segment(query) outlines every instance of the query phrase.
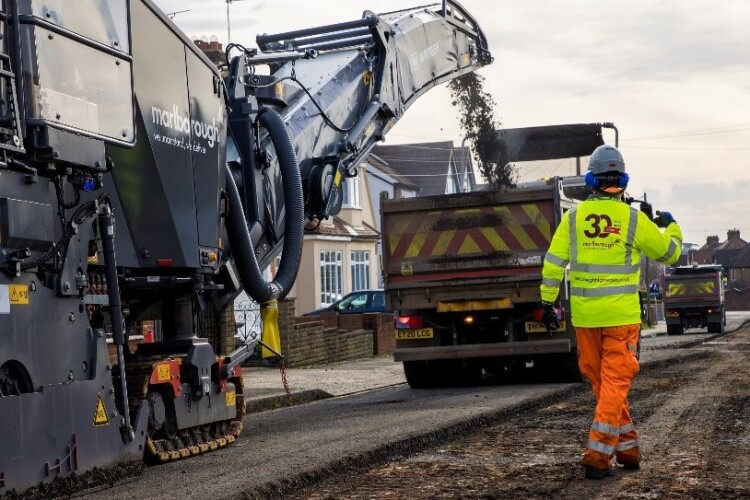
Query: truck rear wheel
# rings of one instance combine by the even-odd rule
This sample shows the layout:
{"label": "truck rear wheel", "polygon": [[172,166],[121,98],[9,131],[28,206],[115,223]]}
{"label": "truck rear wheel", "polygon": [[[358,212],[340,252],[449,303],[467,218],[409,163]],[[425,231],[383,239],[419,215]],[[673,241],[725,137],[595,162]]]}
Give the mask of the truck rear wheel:
{"label": "truck rear wheel", "polygon": [[448,378],[448,371],[444,362],[438,361],[404,361],[403,363],[406,380],[410,387],[415,389],[440,387],[444,385]]}
{"label": "truck rear wheel", "polygon": [[567,383],[573,383],[582,382],[583,378],[579,369],[577,352],[573,352],[566,354],[551,354],[535,359],[534,364],[539,370],[543,377],[551,382],[556,383],[560,382]]}
{"label": "truck rear wheel", "polygon": [[483,371],[482,366],[475,363],[463,361],[465,362],[459,362],[455,369],[456,373],[455,384],[459,386],[474,386],[480,383]]}
{"label": "truck rear wheel", "polygon": [[683,329],[682,325],[667,325],[667,334],[670,335],[680,335],[684,333],[684,329]]}
{"label": "truck rear wheel", "polygon": [[722,321],[715,323],[710,323],[707,325],[708,333],[723,333],[724,331],[724,325]]}

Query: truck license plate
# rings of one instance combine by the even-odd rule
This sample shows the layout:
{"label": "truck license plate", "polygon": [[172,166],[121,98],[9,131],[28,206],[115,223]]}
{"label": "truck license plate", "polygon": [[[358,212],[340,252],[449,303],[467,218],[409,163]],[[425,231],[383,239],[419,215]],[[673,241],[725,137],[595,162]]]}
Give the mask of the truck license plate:
{"label": "truck license plate", "polygon": [[[547,329],[544,323],[538,322],[525,322],[525,329],[526,333],[547,333]],[[561,332],[566,332],[566,321],[560,321],[560,327],[556,330],[552,331],[552,333]]]}
{"label": "truck license plate", "polygon": [[422,328],[420,329],[395,330],[395,337],[397,340],[414,339],[422,339],[433,338],[433,328]]}

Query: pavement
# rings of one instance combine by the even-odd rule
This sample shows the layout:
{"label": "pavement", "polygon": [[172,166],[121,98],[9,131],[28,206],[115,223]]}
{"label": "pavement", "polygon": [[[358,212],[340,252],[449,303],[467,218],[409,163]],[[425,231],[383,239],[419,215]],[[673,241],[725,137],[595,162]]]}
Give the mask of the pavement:
{"label": "pavement", "polygon": [[[245,367],[243,380],[248,412],[258,412],[305,403],[327,398],[343,396],[406,383],[401,362],[393,362],[393,355],[389,355],[301,368],[288,368],[257,366]],[[750,311],[727,312],[727,324],[725,330],[730,331],[737,329],[750,320]],[[642,337],[647,338],[666,336],[666,324],[663,320],[656,326],[642,330]],[[684,337],[706,335],[705,330],[687,330]],[[669,338],[677,341],[684,336],[674,336]],[[705,340],[715,337],[712,335]]]}

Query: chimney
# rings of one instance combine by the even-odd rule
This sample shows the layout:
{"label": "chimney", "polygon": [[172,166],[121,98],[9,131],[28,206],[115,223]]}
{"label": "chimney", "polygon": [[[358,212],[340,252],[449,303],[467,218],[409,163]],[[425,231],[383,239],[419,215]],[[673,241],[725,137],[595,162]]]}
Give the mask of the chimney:
{"label": "chimney", "polygon": [[706,240],[706,244],[709,245],[717,244],[719,243],[719,239],[718,235],[711,235],[713,236],[708,236]]}
{"label": "chimney", "polygon": [[740,238],[740,231],[737,229],[732,229],[727,231],[727,240],[730,240],[734,238]]}

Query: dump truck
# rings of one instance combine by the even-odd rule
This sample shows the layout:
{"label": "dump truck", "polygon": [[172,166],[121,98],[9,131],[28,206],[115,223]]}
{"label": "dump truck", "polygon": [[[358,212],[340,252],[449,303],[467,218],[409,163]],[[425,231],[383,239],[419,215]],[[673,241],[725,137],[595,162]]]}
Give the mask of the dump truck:
{"label": "dump truck", "polygon": [[528,363],[552,366],[571,377],[578,375],[575,333],[566,316],[569,309],[567,286],[562,286],[558,330],[549,333],[541,320],[540,287],[543,260],[562,214],[576,203],[564,193],[560,177],[495,191],[396,199],[381,199],[385,288],[390,309],[397,311],[395,330],[396,344],[394,360],[403,362],[407,381],[413,389],[454,383],[469,384],[477,382],[483,370],[496,372],[508,368],[523,368]]}
{"label": "dump truck", "polygon": [[668,335],[681,335],[688,328],[707,328],[708,333],[723,333],[726,322],[723,279],[721,266],[713,265],[698,265],[694,266],[681,266],[674,268],[673,273],[664,275],[665,291],[663,300]]}

